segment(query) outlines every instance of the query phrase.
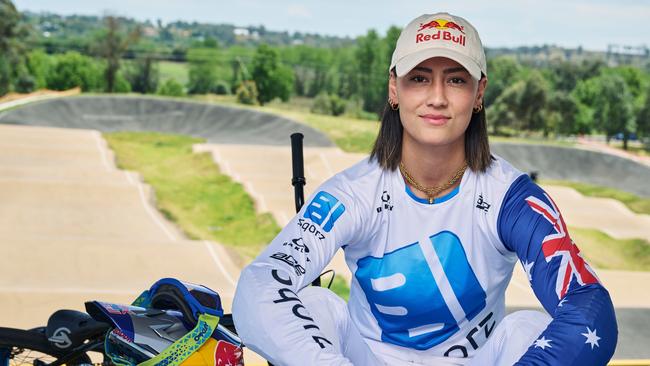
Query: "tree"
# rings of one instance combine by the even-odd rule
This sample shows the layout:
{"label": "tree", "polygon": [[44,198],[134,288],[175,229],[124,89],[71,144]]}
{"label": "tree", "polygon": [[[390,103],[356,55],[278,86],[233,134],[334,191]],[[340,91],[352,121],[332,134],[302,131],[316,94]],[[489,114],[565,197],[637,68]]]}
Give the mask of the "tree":
{"label": "tree", "polygon": [[542,129],[546,135],[550,129],[545,123],[545,117],[547,112],[548,86],[545,81],[540,72],[536,70],[531,70],[525,74],[521,74],[523,77],[517,80],[511,75],[501,80],[508,80],[508,82],[502,82],[505,87],[492,103],[496,107],[492,111],[492,104],[488,108],[488,115],[490,123],[493,127],[494,134],[498,134],[501,126],[509,126],[520,131],[536,131]]}
{"label": "tree", "polygon": [[90,91],[99,89],[102,85],[102,79],[100,67],[92,58],[82,55],[77,52],[69,52],[56,57],[54,66],[48,75],[47,80],[47,85],[49,89],[58,90],[65,90],[80,86],[83,91]]}
{"label": "tree", "polygon": [[29,72],[33,77],[35,81],[36,87],[39,89],[47,87],[47,77],[52,67],[52,62],[51,57],[46,54],[43,50],[32,50],[27,56],[27,67]]}
{"label": "tree", "polygon": [[[578,82],[577,86],[572,93],[582,106],[579,106],[579,112],[583,117],[587,116],[591,117],[593,125],[596,129],[605,133],[607,142],[616,134],[622,133],[623,137],[624,149],[627,149],[627,143],[630,135],[635,129],[635,117],[632,96],[623,77],[614,73],[602,73],[602,74],[583,81]],[[589,111],[585,111],[585,106],[589,108]]]}
{"label": "tree", "polygon": [[639,111],[636,118],[637,126],[637,134],[644,137],[650,141],[650,87],[645,94],[645,99],[642,107]]}
{"label": "tree", "polygon": [[630,95],[632,103],[633,113],[635,117],[640,113],[644,106],[644,102],[646,101],[646,93],[650,88],[650,75],[644,73],[641,69],[631,66],[619,66],[619,67],[607,69],[602,73],[619,75],[624,80]]}
{"label": "tree", "polygon": [[24,74],[17,73],[24,71],[24,55],[25,51],[22,40],[26,37],[27,28],[20,24],[20,14],[10,0],[0,0],[0,97],[11,90],[14,83],[19,76],[24,78]]}
{"label": "tree", "polygon": [[525,80],[525,84],[519,99],[518,107],[515,113],[522,123],[524,128],[529,131],[534,131],[543,128],[546,135],[549,132],[544,123],[544,114],[547,101],[548,87],[540,72],[533,70]]}
{"label": "tree", "polygon": [[401,28],[395,26],[391,26],[387,31],[386,36],[384,39],[385,47],[386,54],[385,59],[390,63],[392,59],[393,50],[395,49],[397,41],[401,33]]}
{"label": "tree", "polygon": [[258,93],[257,100],[262,105],[276,98],[286,101],[289,99],[293,84],[293,75],[292,70],[280,64],[277,51],[262,43],[257,49],[253,61],[252,77],[257,87]]}
{"label": "tree", "polygon": [[355,53],[355,49],[351,47],[347,47],[345,48],[335,49],[333,52],[333,56],[334,64],[329,72],[330,76],[329,78],[331,91],[336,94],[345,99],[360,99],[360,86],[358,68]]}
{"label": "tree", "polygon": [[547,130],[552,130],[561,135],[569,135],[577,133],[586,133],[585,126],[581,126],[578,122],[580,121],[576,118],[579,112],[577,103],[571,95],[563,91],[554,91],[551,95],[548,105],[548,112],[545,125]]}
{"label": "tree", "polygon": [[20,20],[20,15],[13,4],[11,0],[0,0],[0,55],[5,55],[16,47],[16,39],[18,35],[18,24]]}
{"label": "tree", "polygon": [[0,54],[0,96],[2,96],[9,92],[12,81],[11,74],[11,66],[8,61],[6,57],[2,57]]}
{"label": "tree", "polygon": [[218,79],[217,72],[217,66],[219,51],[214,48],[193,48],[188,51],[189,71],[188,92],[191,94],[205,94],[213,91]]}
{"label": "tree", "polygon": [[545,74],[550,81],[554,89],[566,92],[571,92],[576,86],[579,80],[587,79],[596,76],[600,74],[605,65],[599,60],[586,60],[579,64],[574,62],[562,61],[551,63],[545,73]]}
{"label": "tree", "polygon": [[356,59],[357,72],[359,76],[359,91],[363,101],[364,110],[375,113],[378,115],[382,112],[386,102],[388,74],[388,68],[390,65],[390,59],[386,59],[387,53],[384,49],[386,45],[379,37],[375,30],[370,30],[365,36],[357,38],[357,48],[355,53]]}
{"label": "tree", "polygon": [[132,91],[144,94],[151,93],[155,93],[158,87],[159,73],[158,65],[153,60],[151,56],[148,55],[143,58],[136,60],[132,66],[127,72],[126,77],[131,86]]}
{"label": "tree", "polygon": [[303,96],[313,97],[322,92],[327,92],[328,87],[331,83],[329,71],[333,62],[332,57],[333,52],[329,49],[320,48],[306,45],[299,45],[282,51],[282,61],[292,67],[294,78],[294,91],[296,95]]}
{"label": "tree", "polygon": [[116,80],[120,65],[120,60],[129,47],[139,39],[141,34],[141,29],[137,25],[129,34],[125,34],[121,29],[119,19],[113,16],[105,16],[104,21],[106,28],[101,36],[97,39],[94,47],[95,53],[106,60],[105,79],[106,87],[106,91],[110,93],[114,92],[116,84]]}
{"label": "tree", "polygon": [[517,61],[509,57],[496,57],[498,58],[488,60],[489,79],[488,86],[485,92],[484,101],[484,105],[487,107],[491,106],[504,91],[516,82],[521,71],[521,66]]}
{"label": "tree", "polygon": [[502,134],[501,127],[505,126],[519,128],[521,126],[517,126],[518,116],[515,112],[519,110],[520,97],[525,87],[525,82],[521,80],[508,86],[504,91],[500,93],[497,99],[491,103],[487,110],[489,124],[492,126],[493,132],[496,136]]}
{"label": "tree", "polygon": [[516,122],[516,118],[510,107],[505,103],[501,100],[496,100],[487,110],[487,121],[489,121],[489,125],[492,126],[492,133],[495,135],[502,135],[503,133],[501,126],[511,126]]}

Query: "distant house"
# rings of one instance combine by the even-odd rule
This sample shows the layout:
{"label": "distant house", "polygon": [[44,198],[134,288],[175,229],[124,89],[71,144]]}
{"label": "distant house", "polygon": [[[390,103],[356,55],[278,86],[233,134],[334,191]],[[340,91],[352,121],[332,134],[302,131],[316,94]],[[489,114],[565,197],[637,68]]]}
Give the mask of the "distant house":
{"label": "distant house", "polygon": [[244,28],[239,27],[235,28],[234,28],[233,32],[235,36],[238,40],[242,40],[251,39],[255,40],[259,39],[259,33],[256,31],[252,31],[248,28]]}
{"label": "distant house", "polygon": [[158,30],[152,26],[146,26],[142,28],[142,32],[144,36],[150,37],[157,36],[158,34]]}
{"label": "distant house", "polygon": [[249,37],[250,33],[250,31],[246,28],[234,28],[233,33],[238,37]]}

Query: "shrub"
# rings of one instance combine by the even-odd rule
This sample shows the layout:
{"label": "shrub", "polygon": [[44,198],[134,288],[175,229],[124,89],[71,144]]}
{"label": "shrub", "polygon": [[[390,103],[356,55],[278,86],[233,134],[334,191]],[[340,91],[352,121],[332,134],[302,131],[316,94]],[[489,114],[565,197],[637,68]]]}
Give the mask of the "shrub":
{"label": "shrub", "polygon": [[310,109],[312,113],[323,114],[327,115],[331,114],[331,110],[330,99],[326,92],[321,92],[316,96]]}
{"label": "shrub", "polygon": [[82,55],[77,52],[68,52],[62,55],[58,55],[54,66],[50,71],[47,78],[47,85],[49,89],[58,90],[65,90],[80,86],[83,91],[88,91],[100,89],[103,80],[102,71],[98,64],[92,58]]}
{"label": "shrub", "polygon": [[333,94],[331,95],[324,92],[320,92],[314,100],[311,108],[311,112],[313,113],[329,115],[337,116],[341,115],[345,112],[346,108],[346,102],[337,95]]}
{"label": "shrub", "polygon": [[223,80],[218,80],[215,84],[212,91],[214,94],[221,95],[229,95],[230,93],[230,87],[229,83]]}
{"label": "shrub", "polygon": [[250,105],[254,105],[257,103],[258,93],[257,87],[254,81],[249,80],[243,82],[238,88],[236,93],[237,101],[240,103]]}
{"label": "shrub", "polygon": [[122,73],[118,73],[116,76],[115,80],[114,91],[116,93],[127,93],[131,92],[131,85],[129,82]]}
{"label": "shrub", "polygon": [[28,93],[34,91],[36,87],[36,83],[35,78],[27,73],[21,73],[17,78],[15,84],[15,88],[17,92],[22,93]]}
{"label": "shrub", "polygon": [[158,88],[157,94],[167,96],[172,96],[179,97],[185,95],[183,87],[180,83],[173,79],[168,79]]}
{"label": "shrub", "polygon": [[346,102],[336,94],[331,94],[329,100],[330,98],[331,113],[332,115],[337,116],[341,115],[345,112],[346,106]]}
{"label": "shrub", "polygon": [[371,120],[376,121],[380,118],[376,113],[368,112],[363,109],[363,101],[360,99],[351,99],[346,102],[345,111],[345,115],[355,118],[360,119]]}
{"label": "shrub", "polygon": [[47,88],[47,81],[46,79],[52,64],[52,57],[48,55],[42,50],[32,50],[27,56],[27,67],[30,73],[34,78],[35,84],[35,88],[38,89]]}

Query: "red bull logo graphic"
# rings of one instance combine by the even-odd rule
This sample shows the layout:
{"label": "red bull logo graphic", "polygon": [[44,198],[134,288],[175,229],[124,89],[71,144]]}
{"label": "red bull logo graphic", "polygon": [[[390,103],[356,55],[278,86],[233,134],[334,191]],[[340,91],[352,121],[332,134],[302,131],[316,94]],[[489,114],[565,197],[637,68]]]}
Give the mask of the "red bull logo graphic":
{"label": "red bull logo graphic", "polygon": [[[454,22],[441,19],[436,19],[425,23],[421,23],[416,36],[416,43],[437,40],[447,41],[459,44],[465,47],[466,39],[463,26],[461,26]],[[426,30],[437,30],[437,32],[430,34],[423,34],[421,32]],[[461,34],[454,36],[450,30],[454,30],[460,32]]]}
{"label": "red bull logo graphic", "polygon": [[214,358],[214,366],[242,366],[244,365],[242,349],[228,342],[224,341],[219,341],[215,349]]}
{"label": "red bull logo graphic", "polygon": [[464,34],[464,27],[461,26],[454,22],[441,19],[437,19],[431,21],[427,23],[421,23],[418,32],[427,29],[455,29],[459,31]]}

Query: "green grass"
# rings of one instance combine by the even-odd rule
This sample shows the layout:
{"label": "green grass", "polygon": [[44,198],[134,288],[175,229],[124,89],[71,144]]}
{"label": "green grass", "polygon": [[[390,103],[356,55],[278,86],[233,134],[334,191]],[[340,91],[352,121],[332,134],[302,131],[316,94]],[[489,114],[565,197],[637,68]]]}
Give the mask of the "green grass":
{"label": "green grass", "polygon": [[587,259],[590,264],[597,268],[638,271],[650,271],[650,243],[641,239],[615,239],[604,233],[597,230],[571,227],[570,230],[571,236],[581,250],[582,255]]}
{"label": "green grass", "polygon": [[[350,289],[347,284],[347,282],[342,276],[336,275],[333,280],[332,284],[330,288],[333,292],[342,298],[347,302],[349,299]],[[323,285],[328,283],[326,281]]]}
{"label": "green grass", "polygon": [[586,196],[595,197],[609,198],[617,200],[623,203],[633,212],[641,214],[650,214],[650,199],[640,197],[630,193],[607,187],[570,181],[556,180],[542,180],[541,184],[566,186],[574,189]]}
{"label": "green grass", "polygon": [[311,113],[277,110],[273,112],[303,123],[323,132],[340,148],[344,151],[348,152],[363,153],[369,153],[371,150],[379,129],[379,123],[374,121],[362,120],[349,117],[338,117],[314,114]]}
{"label": "green grass", "polygon": [[166,61],[161,61],[158,63],[160,75],[160,84],[164,83],[167,79],[174,79],[179,83],[184,86],[188,84],[189,75],[187,63],[180,62]]}
{"label": "green grass", "polygon": [[280,229],[270,214],[257,214],[252,200],[240,185],[221,173],[208,153],[196,154],[192,152],[192,145],[206,140],[183,136],[136,132],[120,132],[104,134],[110,147],[116,154],[118,167],[139,172],[147,183],[155,190],[158,209],[167,217],[174,222],[192,239],[214,240],[231,247],[247,261],[255,256],[276,236]]}

